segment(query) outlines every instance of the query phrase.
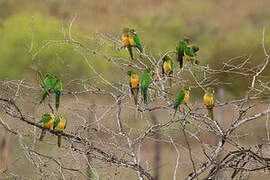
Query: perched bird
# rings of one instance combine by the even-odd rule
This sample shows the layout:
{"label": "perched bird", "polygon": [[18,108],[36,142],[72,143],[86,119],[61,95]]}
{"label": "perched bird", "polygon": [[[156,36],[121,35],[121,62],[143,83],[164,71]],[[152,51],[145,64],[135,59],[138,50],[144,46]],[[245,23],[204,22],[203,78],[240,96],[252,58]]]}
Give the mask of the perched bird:
{"label": "perched bird", "polygon": [[171,88],[172,85],[172,78],[169,77],[173,74],[173,68],[174,68],[172,59],[168,56],[166,54],[163,59],[161,60],[163,60],[162,69],[162,73],[163,75],[167,75],[168,76],[168,80]]}
{"label": "perched bird", "polygon": [[59,79],[56,83],[55,88],[54,86],[55,99],[56,97],[55,105],[57,112],[60,104],[60,97],[62,94],[62,89],[63,91],[62,84],[62,83]]}
{"label": "perched bird", "polygon": [[151,82],[150,71],[150,69],[144,69],[144,70],[141,76],[140,81],[141,94],[143,95],[144,103],[147,104],[148,104],[148,97],[147,93],[149,86]]}
{"label": "perched bird", "polygon": [[[53,129],[54,129],[58,132],[63,132],[67,125],[67,121],[62,115],[58,115],[58,117],[54,123]],[[58,140],[57,142],[59,148],[61,145],[61,134],[58,134]]]}
{"label": "perched bird", "polygon": [[209,117],[212,119],[214,118],[213,114],[214,100],[214,90],[210,87],[209,86],[206,90],[206,91],[203,98],[204,103],[208,110]]}
{"label": "perched bird", "polygon": [[196,60],[196,56],[192,48],[192,46],[187,46],[184,52],[184,55],[187,60],[194,60],[195,61]]}
{"label": "perched bird", "polygon": [[122,35],[122,41],[124,45],[124,48],[125,46],[128,50],[131,57],[131,59],[133,59],[133,55],[131,46],[129,40],[129,28],[123,28]]}
{"label": "perched bird", "polygon": [[189,99],[189,95],[190,89],[188,86],[184,86],[184,88],[179,92],[173,107],[175,110],[174,116],[175,116],[180,104],[186,104]]}
{"label": "perched bird", "polygon": [[129,81],[130,89],[132,94],[134,98],[135,105],[139,104],[138,103],[138,99],[139,83],[139,78],[136,71],[132,69],[128,71],[128,75],[130,76]]}
{"label": "perched bird", "polygon": [[185,51],[186,47],[187,48],[189,41],[188,37],[187,39],[186,37],[184,40],[180,41],[180,39],[177,43],[176,50],[176,61],[178,61],[180,65],[180,70],[183,66],[183,59]]}
{"label": "perched bird", "polygon": [[[43,123],[43,127],[47,128],[48,129],[49,129],[53,126],[55,118],[54,114],[53,114],[49,112],[50,113],[46,113],[42,115],[42,119],[37,123]],[[39,139],[41,141],[44,139],[46,132],[45,128],[44,130],[43,128]]]}
{"label": "perched bird", "polygon": [[137,47],[142,54],[143,52],[143,50],[139,39],[137,33],[136,35],[136,31],[134,29],[130,29],[129,32],[129,42],[132,47]]}
{"label": "perched bird", "polygon": [[46,74],[45,78],[43,82],[44,82],[43,89],[44,89],[42,95],[40,102],[41,104],[44,101],[50,92],[52,88],[53,89],[55,87],[57,80],[58,79],[48,74]]}

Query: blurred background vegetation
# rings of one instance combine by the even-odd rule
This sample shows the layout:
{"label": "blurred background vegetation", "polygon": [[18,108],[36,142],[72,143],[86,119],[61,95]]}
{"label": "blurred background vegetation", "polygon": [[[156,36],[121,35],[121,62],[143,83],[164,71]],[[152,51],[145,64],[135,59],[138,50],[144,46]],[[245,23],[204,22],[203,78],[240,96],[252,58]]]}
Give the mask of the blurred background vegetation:
{"label": "blurred background vegetation", "polygon": [[[270,3],[268,0],[248,1],[242,0],[238,1],[232,0],[225,1],[217,0],[194,1],[176,0],[143,0],[139,1],[117,0],[112,1],[106,0],[93,1],[81,0],[46,0],[42,1],[30,0],[0,0],[0,68],[0,78],[20,78],[33,80],[33,70],[29,67],[36,66],[44,73],[49,72],[56,74],[61,72],[62,76],[67,78],[76,77],[88,77],[90,72],[83,59],[78,53],[74,52],[70,46],[56,46],[44,49],[33,62],[30,56],[49,40],[64,40],[64,31],[67,31],[69,23],[76,13],[77,19],[73,27],[73,35],[76,40],[86,43],[92,38],[95,32],[108,32],[120,36],[122,26],[135,27],[146,50],[157,56],[169,50],[174,50],[177,40],[186,35],[191,37],[193,42],[200,46],[199,57],[202,65],[210,64],[213,69],[221,66],[222,62],[236,56],[250,55],[252,63],[248,65],[252,67],[263,60],[264,56],[261,45],[263,27],[266,27],[266,43],[269,42]],[[223,81],[235,79],[235,84],[226,86],[230,93],[237,96],[247,89],[246,81],[237,81],[237,76],[228,76],[224,74],[217,77]],[[92,59],[97,70],[109,78],[111,73],[118,70],[105,60],[97,57]],[[128,57],[128,53],[121,52],[123,56]]]}
{"label": "blurred background vegetation", "polygon": [[[96,32],[112,33],[120,38],[122,27],[132,27],[136,29],[146,51],[153,53],[155,57],[159,57],[160,53],[164,53],[169,50],[174,50],[177,41],[186,35],[192,38],[192,42],[200,46],[199,57],[202,66],[208,64],[213,68],[220,68],[223,62],[237,56],[250,56],[251,62],[248,66],[253,67],[264,60],[264,56],[261,44],[263,27],[266,27],[266,49],[270,41],[270,19],[270,0],[258,0],[254,1],[240,0],[206,0],[202,1],[198,0],[138,0],[134,1],[128,0],[55,0],[0,0],[0,79],[24,79],[37,83],[35,73],[31,67],[36,67],[44,74],[48,72],[62,77],[64,82],[77,78],[89,78],[92,74],[83,58],[69,46],[63,45],[46,48],[32,61],[32,55],[49,40],[63,40],[72,19],[76,13],[77,18],[72,30],[73,38],[91,47],[93,38]],[[247,90],[250,81],[236,75],[221,74],[217,77],[224,82],[228,81],[233,83],[225,86],[226,90],[226,96],[235,97]],[[99,57],[93,57],[92,62],[96,69],[111,81],[123,80],[127,73],[119,74],[119,69],[106,60]],[[263,120],[259,123],[246,125],[238,133],[244,134],[248,128],[253,138],[261,139],[265,135]],[[12,154],[19,154],[17,138],[11,137]],[[31,174],[33,169],[24,169],[25,165],[16,167],[22,174]],[[129,58],[127,51],[121,51],[118,55]],[[169,165],[175,159],[175,155],[167,153],[171,157]],[[270,74],[270,69],[266,69],[262,75]],[[39,147],[46,152],[45,145]],[[26,164],[30,166],[29,161],[22,161]],[[225,110],[230,113],[230,108]],[[53,154],[56,151],[50,149]],[[116,52],[105,52],[108,54]]]}

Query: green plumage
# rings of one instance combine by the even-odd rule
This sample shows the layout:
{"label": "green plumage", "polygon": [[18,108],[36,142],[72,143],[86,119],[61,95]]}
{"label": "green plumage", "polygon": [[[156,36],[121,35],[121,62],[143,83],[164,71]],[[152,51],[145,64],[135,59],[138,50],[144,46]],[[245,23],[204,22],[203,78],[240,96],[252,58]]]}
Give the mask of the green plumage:
{"label": "green plumage", "polygon": [[56,110],[58,110],[60,103],[60,97],[62,94],[62,90],[63,90],[62,86],[62,82],[60,80],[58,81],[57,82],[54,88],[54,91],[56,99],[55,104]]}
{"label": "green plumage", "polygon": [[[61,132],[65,131],[64,130],[67,126],[67,121],[63,116],[59,115],[54,123],[53,129],[56,129],[56,131]],[[61,141],[62,137],[61,139],[61,134],[58,134],[57,143],[58,147],[61,147]],[[64,123],[64,127],[60,124],[60,123]],[[60,126],[60,127],[57,126],[61,125]],[[60,128],[63,127],[62,129]]]}
{"label": "green plumage", "polygon": [[43,88],[44,89],[42,95],[42,99],[41,97],[40,103],[42,103],[46,98],[48,94],[51,90],[53,87],[54,89],[55,83],[56,85],[57,80],[56,78],[48,74],[45,76],[44,82],[43,80],[44,83]]}
{"label": "green plumage", "polygon": [[[37,123],[44,123],[48,122],[53,118],[50,114],[46,113],[44,115],[43,113],[41,120]],[[39,139],[41,142],[44,138],[46,134],[46,130],[44,129],[43,128]]]}
{"label": "green plumage", "polygon": [[190,89],[188,86],[184,86],[184,88],[179,92],[177,96],[173,107],[175,110],[174,116],[173,117],[175,116],[178,109],[180,105],[180,104],[184,103],[185,98],[186,94],[187,93],[191,90]]}
{"label": "green plumage", "polygon": [[189,60],[196,60],[196,56],[191,46],[187,46],[185,50],[185,53],[188,57],[189,55]]}
{"label": "green plumage", "polygon": [[185,93],[182,89],[178,94],[177,98],[176,99],[173,107],[175,110],[175,112],[178,110],[179,106],[183,101],[185,96]]}
{"label": "green plumage", "polygon": [[141,76],[140,81],[141,92],[143,96],[144,102],[146,104],[148,104],[148,96],[147,94],[149,86],[151,82],[150,69],[144,69],[144,70]]}
{"label": "green plumage", "polygon": [[58,125],[60,122],[60,118],[58,117],[54,122],[53,129],[55,129]]}
{"label": "green plumage", "polygon": [[41,123],[48,122],[50,120],[51,120],[52,117],[48,114],[46,113],[42,115],[42,119],[37,123]]}
{"label": "green plumage", "polygon": [[179,63],[181,69],[183,65],[183,59],[185,50],[188,44],[189,43],[185,40],[181,41],[180,40],[177,42],[176,51],[176,59]]}
{"label": "green plumage", "polygon": [[138,36],[135,30],[134,29],[130,29],[130,36],[133,37],[134,43],[135,41],[136,46],[142,54],[143,52],[143,50]]}

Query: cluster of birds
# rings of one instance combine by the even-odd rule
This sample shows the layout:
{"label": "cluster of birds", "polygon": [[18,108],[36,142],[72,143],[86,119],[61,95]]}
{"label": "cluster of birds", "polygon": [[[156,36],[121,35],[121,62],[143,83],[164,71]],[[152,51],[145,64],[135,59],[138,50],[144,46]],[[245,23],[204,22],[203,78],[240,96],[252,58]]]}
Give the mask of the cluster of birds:
{"label": "cluster of birds", "polygon": [[[148,89],[152,81],[157,79],[157,75],[156,72],[155,67],[150,68],[152,69],[148,68],[144,69],[139,79],[137,72],[133,69],[128,71],[129,79],[129,83],[131,92],[134,98],[135,105],[139,104],[138,103],[138,93],[140,88],[143,99],[143,103],[148,104],[148,94],[147,96]],[[175,60],[179,62],[180,70],[183,66],[183,60],[185,59],[193,63],[198,64],[199,62],[197,59],[197,52],[199,51],[199,47],[195,45],[190,45],[190,39],[184,36],[183,40],[179,40],[177,43],[176,48]],[[122,35],[122,41],[125,47],[128,49],[131,59],[134,59],[132,48],[137,48],[141,54],[143,51],[139,38],[135,30],[127,28],[123,28]],[[174,64],[172,58],[166,54],[162,59],[162,64],[161,68],[163,77],[165,74],[168,78],[170,86],[172,85],[172,81],[171,76],[173,73]],[[210,87],[208,87],[203,98],[205,106],[208,108],[209,117],[213,119],[214,95],[214,90]],[[184,86],[178,94],[178,95],[173,106],[175,110],[175,115],[180,105],[181,104],[186,104],[189,99],[189,95],[190,89],[188,86]]]}
{"label": "cluster of birds", "polygon": [[[50,129],[52,128],[58,132],[63,132],[67,125],[67,121],[65,117],[61,115],[58,111],[60,104],[60,97],[62,94],[63,89],[62,87],[62,83],[60,79],[47,74],[44,79],[43,84],[44,82],[42,96],[39,104],[43,103],[46,98],[52,91],[55,95],[55,108],[57,112],[56,114],[49,112],[43,114],[41,119],[38,123],[43,123],[43,128],[39,139],[41,142],[44,138],[46,133],[46,129]],[[152,81],[153,80],[157,80],[158,77],[156,72],[155,67],[144,69],[140,77],[134,69],[128,70],[129,79],[129,83],[131,92],[134,98],[135,105],[138,105],[138,93],[140,88],[143,99],[144,104],[148,104],[148,89]],[[199,62],[197,59],[197,52],[199,51],[199,47],[195,45],[189,45],[190,41],[189,38],[185,37],[177,42],[176,51],[176,61],[178,61],[181,69],[183,66],[183,60],[185,59],[190,61],[193,63],[198,64]],[[127,28],[123,28],[122,35],[122,41],[125,47],[128,49],[131,59],[134,59],[132,48],[136,48],[141,53],[143,53],[143,49],[138,36],[135,30]],[[170,86],[172,86],[172,82],[171,75],[173,74],[174,64],[171,56],[165,55],[162,60],[162,75],[167,75]],[[181,104],[186,104],[189,99],[190,87],[184,86],[177,96],[173,107],[175,110],[174,117],[180,105]],[[213,119],[214,96],[214,92],[212,88],[208,87],[205,94],[203,98],[205,106],[208,108],[209,117]],[[61,133],[59,133],[57,143],[59,148],[61,145]]]}
{"label": "cluster of birds", "polygon": [[[63,89],[61,80],[48,74],[47,74],[43,82],[44,83],[43,88],[42,96],[39,104],[43,103],[47,96],[52,92],[54,92],[55,96],[55,108],[57,113],[60,105],[60,97],[62,94]],[[43,114],[41,120],[37,123],[43,123],[43,126],[45,129],[42,130],[39,140],[42,141],[44,138],[46,133],[46,129],[51,129],[51,127],[58,132],[63,132],[67,125],[67,119],[59,113],[58,112],[55,116],[53,113],[49,112]],[[61,134],[58,134],[58,138],[57,143],[59,148],[61,145]]]}

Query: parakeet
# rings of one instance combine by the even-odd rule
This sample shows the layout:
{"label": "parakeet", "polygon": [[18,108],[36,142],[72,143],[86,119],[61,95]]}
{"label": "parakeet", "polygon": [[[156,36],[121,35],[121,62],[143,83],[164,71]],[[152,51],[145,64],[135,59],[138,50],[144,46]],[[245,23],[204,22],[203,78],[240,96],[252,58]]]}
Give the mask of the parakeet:
{"label": "parakeet", "polygon": [[194,60],[195,61],[196,60],[196,56],[192,48],[192,46],[187,46],[184,52],[184,55],[187,60]]}
{"label": "parakeet", "polygon": [[[43,127],[47,128],[48,129],[49,129],[53,126],[55,118],[54,114],[53,114],[49,112],[50,113],[46,113],[42,115],[42,119],[37,123],[43,123]],[[46,131],[47,130],[43,129],[42,130],[39,140],[42,141],[46,133]]]}
{"label": "parakeet", "polygon": [[[55,120],[53,128],[54,129],[58,132],[63,132],[67,125],[67,121],[62,115],[58,115],[58,118]],[[59,133],[58,138],[57,142],[59,148],[61,145],[61,136]]]}
{"label": "parakeet", "polygon": [[139,78],[136,71],[132,69],[128,71],[128,75],[130,76],[129,81],[130,89],[132,94],[134,98],[135,105],[139,104],[138,103],[138,99],[139,83]]}
{"label": "parakeet", "polygon": [[182,68],[183,64],[183,59],[185,51],[186,47],[187,48],[189,41],[189,39],[187,38],[183,39],[185,40],[180,41],[180,39],[177,43],[176,50],[176,61],[178,61],[180,65],[180,69]]}
{"label": "parakeet", "polygon": [[149,86],[151,82],[150,71],[151,70],[147,68],[146,70],[145,68],[141,76],[140,81],[141,94],[143,95],[144,103],[147,104],[148,104],[148,97],[147,93]]}
{"label": "parakeet", "polygon": [[142,54],[143,52],[143,50],[139,39],[137,33],[136,35],[136,31],[134,29],[130,29],[129,32],[129,42],[132,47],[137,47]]}
{"label": "parakeet", "polygon": [[182,103],[186,104],[189,99],[189,95],[190,89],[188,86],[184,86],[184,88],[179,92],[173,107],[175,110],[174,116],[175,116],[180,104],[184,104]]}
{"label": "parakeet", "polygon": [[54,77],[48,74],[45,76],[43,88],[44,89],[42,95],[42,99],[41,97],[40,103],[42,103],[46,98],[48,94],[49,92],[50,94],[51,88],[52,90],[55,86],[57,81],[57,78]]}
{"label": "parakeet", "polygon": [[210,87],[209,86],[206,90],[206,91],[203,98],[204,103],[208,110],[209,117],[212,119],[214,118],[213,114],[214,100],[214,90]]}
{"label": "parakeet", "polygon": [[133,58],[132,48],[129,41],[129,28],[123,28],[122,35],[122,41],[124,45],[124,48],[125,46],[128,50],[132,60]]}
{"label": "parakeet", "polygon": [[165,55],[163,59],[161,60],[163,60],[162,69],[162,73],[163,75],[167,75],[168,76],[168,80],[171,88],[172,84],[172,78],[170,77],[173,73],[173,69],[174,67],[173,62],[171,58],[169,56]]}
{"label": "parakeet", "polygon": [[60,97],[62,94],[62,89],[63,91],[62,84],[62,83],[59,79],[56,83],[55,88],[54,86],[55,99],[56,97],[55,104],[55,105],[57,112],[60,104]]}

